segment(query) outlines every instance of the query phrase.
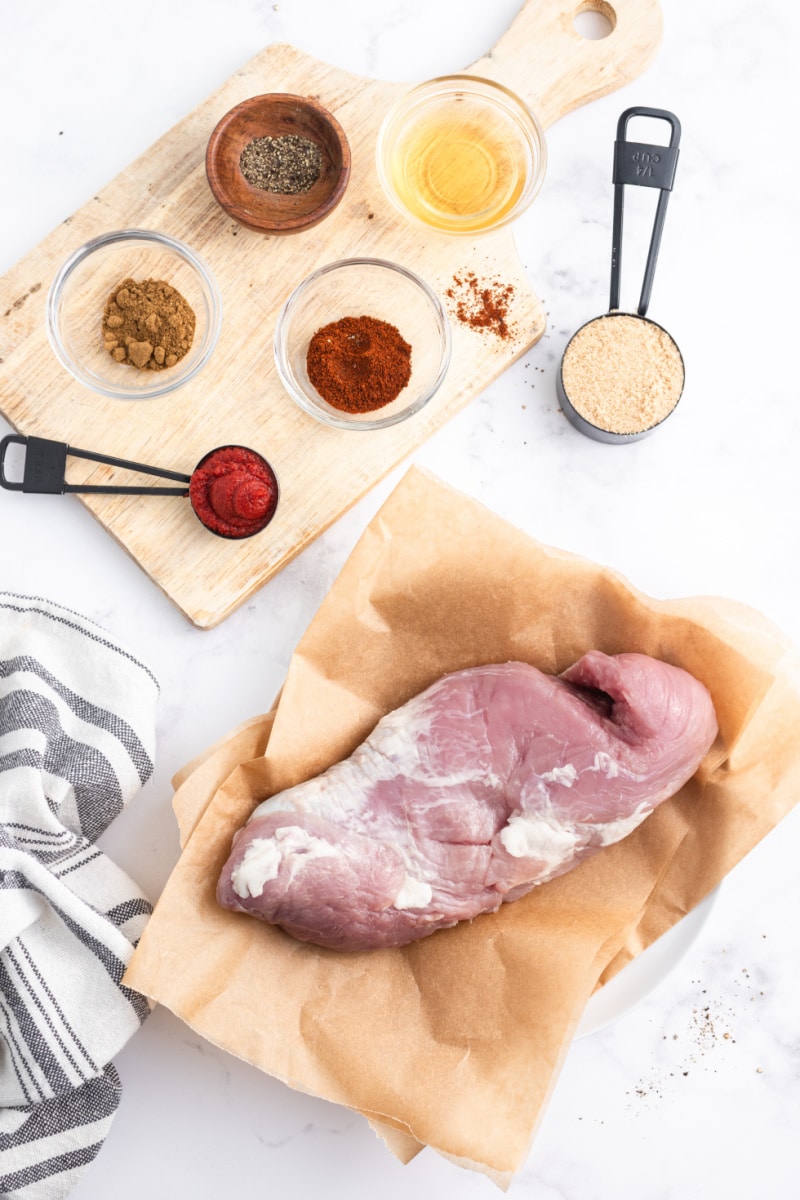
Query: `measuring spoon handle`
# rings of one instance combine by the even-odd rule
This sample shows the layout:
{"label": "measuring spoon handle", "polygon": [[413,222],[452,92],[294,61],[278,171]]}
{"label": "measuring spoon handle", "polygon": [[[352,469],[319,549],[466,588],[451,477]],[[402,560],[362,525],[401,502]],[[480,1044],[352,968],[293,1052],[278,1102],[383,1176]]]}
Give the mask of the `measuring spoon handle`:
{"label": "measuring spoon handle", "polygon": [[[185,474],[71,447],[65,443],[49,439],[11,434],[0,440],[0,486],[8,490],[44,494],[59,494],[70,493],[186,495],[191,476]],[[182,482],[185,486],[177,488],[167,488],[146,486],[69,484],[65,481],[67,456],[75,457]],[[13,443],[25,447],[25,457],[22,480],[13,480],[8,477],[5,466],[8,449]]]}

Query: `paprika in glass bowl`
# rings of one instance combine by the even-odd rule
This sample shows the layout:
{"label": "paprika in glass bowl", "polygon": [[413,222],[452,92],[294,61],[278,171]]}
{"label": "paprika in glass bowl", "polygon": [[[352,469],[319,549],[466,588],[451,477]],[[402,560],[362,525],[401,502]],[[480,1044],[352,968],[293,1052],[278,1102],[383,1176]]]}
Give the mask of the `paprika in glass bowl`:
{"label": "paprika in glass bowl", "polygon": [[352,258],[324,265],[298,285],[282,308],[275,330],[274,348],[277,370],[287,392],[304,411],[326,425],[353,430],[374,430],[392,426],[416,414],[432,399],[446,375],[451,353],[450,329],[441,301],[427,283],[405,267],[377,258]]}

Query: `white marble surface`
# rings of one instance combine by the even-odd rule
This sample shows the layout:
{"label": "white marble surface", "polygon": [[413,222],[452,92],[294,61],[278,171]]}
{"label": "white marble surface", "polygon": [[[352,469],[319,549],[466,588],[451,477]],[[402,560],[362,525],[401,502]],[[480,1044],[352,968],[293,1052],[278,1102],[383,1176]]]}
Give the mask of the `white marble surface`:
{"label": "white marble surface", "polygon": [[[714,593],[752,604],[800,643],[800,486],[796,467],[800,438],[796,351],[797,205],[793,168],[800,16],[787,0],[665,0],[666,36],[656,61],[639,81],[562,119],[549,133],[550,167],[543,193],[515,230],[521,257],[550,317],[542,341],[413,458],[542,540],[611,565],[656,597]],[[800,813],[793,813],[732,873],[692,949],[645,1000],[612,1025],[573,1045],[531,1153],[509,1195],[540,1200],[784,1200],[797,1195],[795,1138],[800,1112],[800,937],[797,920]],[[91,0],[3,0],[0,4],[0,110],[2,114],[1,273],[258,50],[273,40],[288,41],[339,66],[383,78],[416,80],[458,69],[482,55],[515,15],[519,0],[280,0],[141,1],[131,6]],[[194,630],[78,503],[0,495],[0,587],[45,595],[91,615],[130,643],[162,680],[156,777],[104,838],[105,848],[156,898],[179,854],[168,780],[176,769],[242,719],[268,707],[302,633],[366,523],[401,475],[399,469],[218,629]],[[118,1057],[126,1093],[109,1139],[73,1195],[79,1200],[283,1194],[394,1200],[494,1196],[494,1186],[428,1152],[400,1167],[356,1115],[290,1091],[207,1044],[162,1009]],[[570,332],[606,307],[611,214],[610,157],[617,115],[631,103],[667,107],[683,122],[683,147],[650,312],[676,336],[687,362],[688,382],[680,410],[657,436],[628,447],[603,447],[580,437],[560,415],[554,392],[555,367]]]}

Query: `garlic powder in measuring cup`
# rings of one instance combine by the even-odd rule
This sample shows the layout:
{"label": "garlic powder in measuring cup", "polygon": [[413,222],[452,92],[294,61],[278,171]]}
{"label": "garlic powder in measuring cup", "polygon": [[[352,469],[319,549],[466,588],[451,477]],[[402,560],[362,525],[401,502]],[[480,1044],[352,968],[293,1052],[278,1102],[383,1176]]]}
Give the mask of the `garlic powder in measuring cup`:
{"label": "garlic powder in measuring cup", "polygon": [[582,418],[596,427],[616,435],[641,434],[663,421],[678,404],[684,385],[684,363],[677,344],[663,328],[648,318],[626,313],[613,312],[590,321],[578,330],[569,343],[562,360],[561,375],[564,390],[571,405]]}

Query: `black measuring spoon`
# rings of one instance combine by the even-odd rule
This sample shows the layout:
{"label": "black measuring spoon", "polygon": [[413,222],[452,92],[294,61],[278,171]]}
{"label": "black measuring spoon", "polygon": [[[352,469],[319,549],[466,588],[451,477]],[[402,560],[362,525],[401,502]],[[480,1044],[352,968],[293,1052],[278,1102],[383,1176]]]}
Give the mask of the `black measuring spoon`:
{"label": "black measuring spoon", "polygon": [[[219,536],[238,540],[260,532],[273,518],[278,500],[278,482],[272,467],[259,453],[242,446],[221,446],[204,455],[191,475],[77,448],[55,440],[11,434],[0,440],[0,487],[13,491],[43,494],[150,495],[188,497],[195,514],[205,527]],[[71,483],[66,482],[66,465],[68,456],[179,482],[180,486],[95,484]],[[23,446],[25,454],[21,479],[9,479],[6,468],[7,453],[11,445]],[[237,466],[245,473],[241,479],[235,476]],[[260,486],[253,496],[253,477]]]}
{"label": "black measuring spoon", "polygon": [[[557,393],[563,413],[578,430],[597,441],[614,444],[636,441],[650,434],[672,413],[682,393],[685,377],[684,361],[676,342],[666,330],[647,316],[669,195],[672,190],[678,158],[681,128],[677,117],[667,110],[634,106],[624,111],[618,120],[613,167],[614,201],[609,312],[582,325],[567,343],[557,378]],[[637,313],[620,311],[624,189],[627,184],[660,189]],[[627,141],[627,126],[637,115],[666,121],[671,129],[668,145]]]}

